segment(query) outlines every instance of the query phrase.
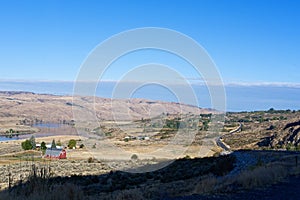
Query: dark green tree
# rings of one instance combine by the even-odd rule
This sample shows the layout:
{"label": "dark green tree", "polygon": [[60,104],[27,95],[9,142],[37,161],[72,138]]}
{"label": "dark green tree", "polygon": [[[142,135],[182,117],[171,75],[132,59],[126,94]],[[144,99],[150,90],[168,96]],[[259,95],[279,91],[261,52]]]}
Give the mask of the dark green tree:
{"label": "dark green tree", "polygon": [[132,160],[137,160],[138,158],[139,157],[135,154],[134,153],[131,157]]}
{"label": "dark green tree", "polygon": [[271,108],[267,111],[270,113],[274,113],[275,109],[273,108]]}
{"label": "dark green tree", "polygon": [[32,149],[36,149],[36,145],[35,138],[36,137],[32,136],[31,137],[29,140],[32,146]]}
{"label": "dark green tree", "polygon": [[44,141],[41,143],[41,150],[46,150],[47,149],[46,144]]}
{"label": "dark green tree", "polygon": [[46,148],[46,143],[43,141],[41,144],[41,150],[43,154],[44,155],[46,151],[47,147]]}
{"label": "dark green tree", "polygon": [[61,146],[62,146],[62,144],[60,140],[58,140],[56,144],[56,145]]}
{"label": "dark green tree", "polygon": [[54,138],[51,145],[51,149],[56,149],[56,144]]}
{"label": "dark green tree", "polygon": [[21,143],[22,149],[25,150],[31,150],[33,148],[31,143],[30,140],[25,140],[25,141]]}
{"label": "dark green tree", "polygon": [[74,149],[72,148],[76,147],[76,140],[72,139],[71,139],[68,144],[68,146],[70,149]]}

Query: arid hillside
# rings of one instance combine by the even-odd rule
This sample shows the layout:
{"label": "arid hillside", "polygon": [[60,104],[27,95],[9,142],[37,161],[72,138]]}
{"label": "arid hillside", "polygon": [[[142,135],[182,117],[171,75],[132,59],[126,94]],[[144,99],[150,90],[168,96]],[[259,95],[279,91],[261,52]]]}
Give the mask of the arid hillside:
{"label": "arid hillside", "polygon": [[[280,149],[295,150],[300,148],[300,111],[284,110],[277,110],[271,109],[267,111],[246,112],[234,113],[227,113],[227,118],[224,129],[228,132],[223,136],[224,140],[233,150],[238,149]],[[229,130],[233,130],[240,126],[240,128],[235,132]]]}
{"label": "arid hillside", "polygon": [[0,119],[0,127],[5,124],[10,126],[13,124],[19,126],[19,129],[26,129],[26,125],[40,122],[67,123],[74,123],[74,121],[87,121],[91,120],[116,121],[128,121],[144,119],[154,117],[166,113],[172,114],[181,113],[191,113],[195,114],[204,113],[211,113],[212,111],[208,109],[202,109],[194,106],[157,101],[153,101],[141,99],[121,100],[122,99],[114,100],[106,98],[92,97],[82,97],[60,96],[45,94],[38,94],[27,92],[0,92]]}

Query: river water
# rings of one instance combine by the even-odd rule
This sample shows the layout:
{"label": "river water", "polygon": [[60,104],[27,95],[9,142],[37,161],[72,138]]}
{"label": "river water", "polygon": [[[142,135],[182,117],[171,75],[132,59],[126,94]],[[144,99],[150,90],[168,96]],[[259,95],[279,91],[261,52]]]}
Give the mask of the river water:
{"label": "river water", "polygon": [[0,136],[0,142],[2,141],[6,141],[23,139],[27,139],[34,135],[35,138],[42,137],[52,136],[61,135],[76,135],[77,133],[76,129],[75,128],[71,126],[66,124],[50,123],[41,123],[39,124],[34,124],[33,127],[35,127],[39,129],[39,132],[31,134],[28,134],[20,135],[17,137],[11,137]]}

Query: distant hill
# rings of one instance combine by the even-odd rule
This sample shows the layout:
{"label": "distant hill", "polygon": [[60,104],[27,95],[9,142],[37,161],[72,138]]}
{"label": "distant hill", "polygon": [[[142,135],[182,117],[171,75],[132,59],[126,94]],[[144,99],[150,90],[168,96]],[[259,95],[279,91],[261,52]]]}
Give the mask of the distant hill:
{"label": "distant hill", "polygon": [[0,117],[7,117],[32,120],[41,120],[49,122],[68,121],[73,120],[73,112],[77,113],[81,120],[84,120],[86,115],[96,116],[97,120],[136,120],[160,115],[163,113],[167,114],[186,113],[200,114],[201,113],[210,113],[215,112],[212,110],[199,108],[194,106],[170,102],[155,101],[142,99],[114,99],[95,97],[81,97],[63,96],[43,94],[37,94],[30,92],[24,92],[2,91],[0,94]]}

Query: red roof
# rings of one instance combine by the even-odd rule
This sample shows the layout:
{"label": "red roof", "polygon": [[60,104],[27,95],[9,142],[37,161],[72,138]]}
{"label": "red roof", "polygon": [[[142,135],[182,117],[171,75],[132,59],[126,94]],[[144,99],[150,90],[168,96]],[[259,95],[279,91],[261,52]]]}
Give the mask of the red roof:
{"label": "red roof", "polygon": [[46,158],[51,158],[62,159],[66,159],[66,151],[63,149],[47,149],[45,155]]}

